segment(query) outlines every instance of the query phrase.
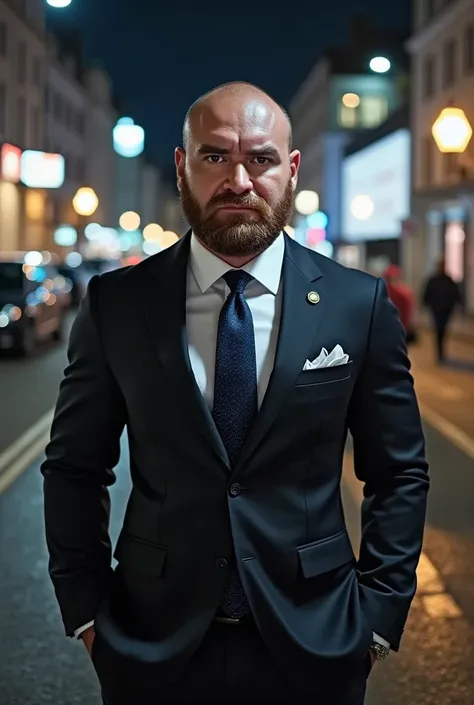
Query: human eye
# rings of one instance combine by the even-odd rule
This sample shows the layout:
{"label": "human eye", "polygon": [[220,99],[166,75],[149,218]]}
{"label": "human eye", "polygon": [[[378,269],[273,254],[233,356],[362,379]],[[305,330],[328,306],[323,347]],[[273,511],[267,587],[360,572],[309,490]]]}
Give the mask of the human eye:
{"label": "human eye", "polygon": [[252,161],[258,165],[261,166],[265,166],[271,162],[270,158],[263,156],[255,156]]}
{"label": "human eye", "polygon": [[216,164],[222,163],[221,160],[223,159],[221,155],[213,154],[212,154],[205,157],[205,161],[209,163]]}

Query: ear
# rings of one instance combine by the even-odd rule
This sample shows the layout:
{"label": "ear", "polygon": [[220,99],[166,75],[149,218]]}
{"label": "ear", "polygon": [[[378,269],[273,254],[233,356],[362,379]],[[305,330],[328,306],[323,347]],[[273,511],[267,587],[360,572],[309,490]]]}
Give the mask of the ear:
{"label": "ear", "polygon": [[186,158],[186,153],[183,147],[177,147],[175,150],[175,160],[177,183],[177,187],[180,192],[181,190],[181,185],[184,174]]}
{"label": "ear", "polygon": [[293,186],[293,190],[297,190],[296,189],[298,178],[298,174],[300,166],[301,160],[301,152],[297,150],[293,150],[289,155],[290,161],[290,165],[291,181]]}

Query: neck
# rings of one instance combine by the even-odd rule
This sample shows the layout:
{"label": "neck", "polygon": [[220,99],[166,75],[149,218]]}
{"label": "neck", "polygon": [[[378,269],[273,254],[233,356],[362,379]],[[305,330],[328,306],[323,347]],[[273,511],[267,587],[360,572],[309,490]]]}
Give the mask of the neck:
{"label": "neck", "polygon": [[206,244],[200,241],[203,247],[220,259],[233,268],[238,269],[244,266],[258,257],[262,252],[255,253],[251,255],[243,256],[231,256],[223,255],[210,249]]}

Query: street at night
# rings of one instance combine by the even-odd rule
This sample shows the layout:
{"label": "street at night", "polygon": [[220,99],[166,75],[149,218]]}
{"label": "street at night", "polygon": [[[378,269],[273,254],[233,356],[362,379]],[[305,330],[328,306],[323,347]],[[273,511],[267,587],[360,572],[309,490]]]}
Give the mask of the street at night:
{"label": "street at night", "polygon": [[[425,426],[431,467],[432,485],[424,551],[418,572],[419,586],[399,653],[376,665],[370,678],[367,705],[400,705],[412,701],[425,705],[471,705],[474,698],[474,565],[471,559],[474,554],[474,453],[470,456],[426,422]],[[47,571],[47,557],[44,538],[42,484],[40,458],[0,495],[1,536],[0,621],[0,676],[2,705],[45,705],[52,703],[99,705],[100,695],[94,670],[82,644],[65,637]],[[440,371],[431,362],[433,357],[429,339],[425,335],[424,341],[413,349],[415,377],[420,366],[419,392],[421,405],[428,406],[431,414],[449,424],[460,418],[464,419],[465,442],[474,445],[472,413],[474,394],[474,373],[447,368]],[[10,427],[10,435],[20,435],[32,419],[47,412],[55,397],[60,378],[60,365],[65,361],[65,347],[48,348],[31,361],[3,360],[0,369],[1,384],[17,389],[12,415],[19,425]],[[348,526],[357,552],[361,487],[351,471],[352,455],[348,444],[344,473],[343,496]],[[117,539],[130,486],[127,461],[127,448],[124,440],[122,458],[117,470],[117,482],[112,489],[112,538]],[[474,344],[456,341],[449,347],[455,368],[474,359]],[[23,417],[21,399],[28,394],[33,375],[42,382],[35,387],[35,407],[32,417]],[[2,438],[3,450],[10,438]]]}

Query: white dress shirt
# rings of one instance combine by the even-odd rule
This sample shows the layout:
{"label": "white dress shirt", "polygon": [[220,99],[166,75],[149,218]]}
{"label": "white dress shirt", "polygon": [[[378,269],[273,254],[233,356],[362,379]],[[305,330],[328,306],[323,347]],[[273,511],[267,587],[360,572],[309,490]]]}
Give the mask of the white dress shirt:
{"label": "white dress shirt", "polygon": [[[186,313],[186,325],[190,363],[199,388],[211,411],[213,403],[215,362],[219,314],[230,291],[222,276],[233,268],[204,247],[193,234],[191,239],[187,278]],[[251,311],[254,325],[258,392],[259,407],[265,395],[274,364],[280,324],[282,296],[281,278],[285,248],[284,234],[280,234],[270,247],[243,268],[253,279],[245,289],[245,296]],[[76,637],[94,623],[92,622],[75,631]],[[387,641],[375,635],[376,640],[388,647]]]}

